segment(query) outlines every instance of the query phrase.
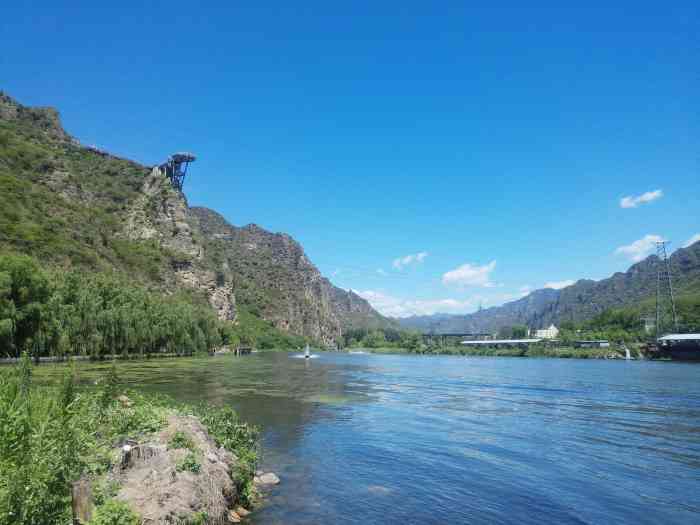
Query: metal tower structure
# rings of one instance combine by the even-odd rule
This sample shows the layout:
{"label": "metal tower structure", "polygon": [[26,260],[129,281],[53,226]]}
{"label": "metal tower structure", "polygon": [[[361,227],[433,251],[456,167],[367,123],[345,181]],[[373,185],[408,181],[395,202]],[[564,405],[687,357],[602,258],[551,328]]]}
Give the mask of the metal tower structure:
{"label": "metal tower structure", "polygon": [[181,192],[189,163],[193,162],[197,159],[193,154],[186,152],[179,152],[170,156],[167,161],[159,166],[160,169],[171,182],[172,186]]}
{"label": "metal tower structure", "polygon": [[671,310],[673,328],[676,333],[678,332],[678,321],[672,282],[670,261],[667,255],[666,245],[667,241],[656,242],[656,250],[658,259],[657,266],[656,310],[655,328],[657,341],[663,334],[664,314],[669,305]]}

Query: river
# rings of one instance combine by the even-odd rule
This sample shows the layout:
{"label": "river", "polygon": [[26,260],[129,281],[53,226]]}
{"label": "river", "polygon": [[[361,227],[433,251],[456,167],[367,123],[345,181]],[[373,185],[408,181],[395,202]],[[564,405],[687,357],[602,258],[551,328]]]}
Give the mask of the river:
{"label": "river", "polygon": [[[485,358],[323,353],[308,361],[283,353],[262,353],[249,356],[140,361],[120,364],[120,375],[131,387],[168,394],[180,400],[228,404],[263,430],[264,468],[276,472],[283,481],[251,517],[256,524],[367,523],[488,524],[700,523],[700,365],[679,363],[517,358]],[[106,365],[80,364],[84,377]]]}

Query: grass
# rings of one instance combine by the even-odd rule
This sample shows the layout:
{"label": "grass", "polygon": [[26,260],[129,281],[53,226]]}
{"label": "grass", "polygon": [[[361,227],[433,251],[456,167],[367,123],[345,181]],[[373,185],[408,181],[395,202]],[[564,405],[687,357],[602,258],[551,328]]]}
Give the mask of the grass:
{"label": "grass", "polygon": [[[131,403],[124,403],[119,400],[121,391],[115,366],[96,387],[77,389],[76,369],[68,365],[60,385],[40,386],[33,383],[31,361],[25,353],[19,365],[0,369],[0,512],[0,525],[45,525],[71,522],[71,505],[70,490],[72,482],[86,476],[94,481],[96,512],[93,525],[134,523],[128,510],[113,500],[119,487],[105,481],[105,475],[118,459],[113,454],[114,447],[128,439],[138,440],[163,428],[168,414],[196,414],[220,446],[225,447],[241,459],[241,468],[236,471],[234,482],[240,487],[241,504],[249,504],[253,496],[252,483],[258,452],[258,435],[255,429],[240,421],[233,410],[206,406],[193,408],[175,404],[164,398],[142,396],[135,392],[127,392]],[[194,452],[189,452],[183,463],[183,469],[193,472],[198,471],[199,464]],[[178,444],[188,444],[186,439],[178,438]]]}

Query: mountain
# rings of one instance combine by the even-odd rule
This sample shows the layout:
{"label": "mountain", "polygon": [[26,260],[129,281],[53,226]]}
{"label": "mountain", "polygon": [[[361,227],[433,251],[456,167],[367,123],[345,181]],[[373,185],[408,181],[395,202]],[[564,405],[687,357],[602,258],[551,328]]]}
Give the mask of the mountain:
{"label": "mountain", "polygon": [[[581,280],[561,290],[547,289],[536,290],[522,298],[497,307],[488,308],[468,315],[443,315],[412,317],[398,320],[400,326],[436,333],[483,332],[495,332],[504,326],[525,325],[531,328],[541,328],[566,321],[581,322],[592,318],[607,309],[633,306],[644,300],[654,296],[656,289],[657,271],[660,261],[655,254],[633,265],[625,272],[619,272],[601,281]],[[680,294],[700,291],[700,241],[690,246],[677,250],[670,258],[675,291]]]}
{"label": "mountain", "polygon": [[345,330],[359,326],[373,328],[388,325],[388,321],[377,313],[368,302],[351,291],[346,291],[335,286],[321,274],[308,258],[300,244],[286,234],[270,232],[254,224],[241,227],[232,226],[218,212],[202,207],[192,207],[190,212],[194,220],[193,227],[202,232],[206,255],[211,266],[219,269],[220,278],[230,283],[238,302],[274,324],[278,328],[296,333],[307,334],[319,339],[326,339]]}
{"label": "mountain", "polygon": [[344,330],[360,326],[370,328],[386,326],[391,323],[379,314],[360,296],[333,286],[310,261],[299,244],[286,234],[269,232],[255,225],[235,227],[214,211],[188,205],[185,195],[172,185],[161,169],[143,165],[79,143],[62,128],[57,110],[25,107],[0,91],[0,250],[27,253],[50,265],[118,272],[141,284],[169,293],[187,290],[205,298],[221,318],[236,322],[242,310],[266,320],[279,329],[327,343],[337,340]]}

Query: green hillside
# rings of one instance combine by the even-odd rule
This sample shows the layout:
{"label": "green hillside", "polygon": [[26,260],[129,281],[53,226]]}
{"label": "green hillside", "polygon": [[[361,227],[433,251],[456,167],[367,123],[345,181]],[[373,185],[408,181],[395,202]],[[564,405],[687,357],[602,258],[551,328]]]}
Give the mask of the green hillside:
{"label": "green hillside", "polygon": [[[80,144],[62,129],[57,112],[50,108],[28,108],[0,92],[0,254],[18,254],[32,256],[41,268],[57,279],[66,272],[105,273],[155,296],[181,295],[195,305],[209,305],[221,321],[230,321],[236,335],[232,338],[265,347],[299,345],[310,339],[328,344],[341,339],[343,330],[360,326],[376,327],[390,324],[361,297],[333,286],[306,257],[301,246],[286,234],[274,234],[252,224],[238,229],[211,210],[189,207],[184,194],[174,188],[161,171]],[[222,238],[210,226],[218,221],[229,235]],[[6,355],[17,353],[18,345],[3,350]]]}
{"label": "green hillside", "polygon": [[164,271],[174,254],[156,243],[130,240],[119,235],[128,204],[136,198],[147,171],[144,167],[129,161],[101,155],[77,144],[65,135],[54,113],[47,109],[31,109],[16,105],[9,97],[0,93],[0,104],[17,109],[14,114],[6,110],[0,122],[0,250],[21,252],[35,256],[45,263],[99,270],[116,269],[145,282],[164,282]]}

